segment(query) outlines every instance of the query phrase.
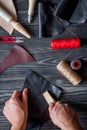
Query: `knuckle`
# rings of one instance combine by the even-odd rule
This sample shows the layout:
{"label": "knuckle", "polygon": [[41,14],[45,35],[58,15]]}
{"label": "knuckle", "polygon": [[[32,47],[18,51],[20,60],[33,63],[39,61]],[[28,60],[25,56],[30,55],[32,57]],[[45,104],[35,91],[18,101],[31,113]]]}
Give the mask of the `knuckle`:
{"label": "knuckle", "polygon": [[60,102],[57,102],[56,105],[58,107],[62,107],[64,105]]}
{"label": "knuckle", "polygon": [[70,106],[66,103],[64,103],[64,106],[68,107]]}
{"label": "knuckle", "polygon": [[5,112],[5,107],[4,105],[3,112],[4,114]]}
{"label": "knuckle", "polygon": [[56,105],[62,105],[62,104],[59,100],[58,102],[57,100]]}

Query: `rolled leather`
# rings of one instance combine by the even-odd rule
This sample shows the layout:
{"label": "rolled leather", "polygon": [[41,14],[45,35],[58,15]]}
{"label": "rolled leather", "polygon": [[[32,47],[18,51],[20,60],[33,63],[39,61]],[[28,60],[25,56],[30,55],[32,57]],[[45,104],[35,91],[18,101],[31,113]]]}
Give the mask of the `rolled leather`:
{"label": "rolled leather", "polygon": [[52,84],[47,80],[39,74],[33,71],[29,70],[26,77],[23,89],[27,87],[29,89],[28,100],[28,106],[29,112],[28,119],[27,128],[25,129],[30,130],[39,130],[43,124],[44,123],[48,120],[49,120],[48,107],[48,105],[42,94],[46,91],[46,90],[50,92],[55,99],[58,100],[59,97],[61,93],[61,90],[59,88]]}

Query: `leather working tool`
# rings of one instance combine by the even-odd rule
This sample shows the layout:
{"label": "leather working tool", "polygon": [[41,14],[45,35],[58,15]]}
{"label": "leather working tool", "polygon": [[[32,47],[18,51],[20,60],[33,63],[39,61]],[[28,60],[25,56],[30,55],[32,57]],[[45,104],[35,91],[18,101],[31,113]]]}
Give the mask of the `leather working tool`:
{"label": "leather working tool", "polygon": [[10,14],[10,13],[6,11],[3,7],[0,6],[0,15],[5,21],[9,23],[19,32],[28,38],[32,37],[30,35],[20,23],[14,20],[14,19]]}
{"label": "leather working tool", "polygon": [[23,37],[10,36],[0,36],[0,42],[10,43],[14,44],[12,43],[19,43],[23,42]]}
{"label": "leather working tool", "polygon": [[28,15],[28,23],[31,23],[32,21],[32,16],[34,15],[34,11],[36,2],[36,0],[29,0]]}

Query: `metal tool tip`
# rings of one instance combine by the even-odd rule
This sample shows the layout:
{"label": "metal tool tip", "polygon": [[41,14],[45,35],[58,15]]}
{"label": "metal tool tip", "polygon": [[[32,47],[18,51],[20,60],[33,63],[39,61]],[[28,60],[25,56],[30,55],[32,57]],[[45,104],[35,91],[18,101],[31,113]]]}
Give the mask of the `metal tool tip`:
{"label": "metal tool tip", "polygon": [[22,40],[16,40],[16,43],[21,43],[25,41]]}
{"label": "metal tool tip", "polygon": [[28,23],[31,23],[32,21],[32,16],[30,15],[28,15]]}

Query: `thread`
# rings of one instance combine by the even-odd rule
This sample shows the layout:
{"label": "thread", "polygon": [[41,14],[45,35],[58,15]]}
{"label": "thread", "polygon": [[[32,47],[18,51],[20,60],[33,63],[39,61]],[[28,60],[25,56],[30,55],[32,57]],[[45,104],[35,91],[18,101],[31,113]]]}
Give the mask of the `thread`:
{"label": "thread", "polygon": [[79,48],[80,46],[80,39],[78,38],[68,38],[70,39],[66,39],[52,40],[51,43],[51,48],[54,49],[59,49],[72,48]]}
{"label": "thread", "polygon": [[66,61],[62,60],[57,66],[57,70],[67,79],[69,80],[67,81],[69,81],[75,86],[79,84],[82,80],[82,78],[73,70],[72,70]]}
{"label": "thread", "polygon": [[81,69],[82,65],[81,60],[79,59],[74,59],[76,60],[72,60],[70,64],[70,65],[73,70],[77,70]]}

